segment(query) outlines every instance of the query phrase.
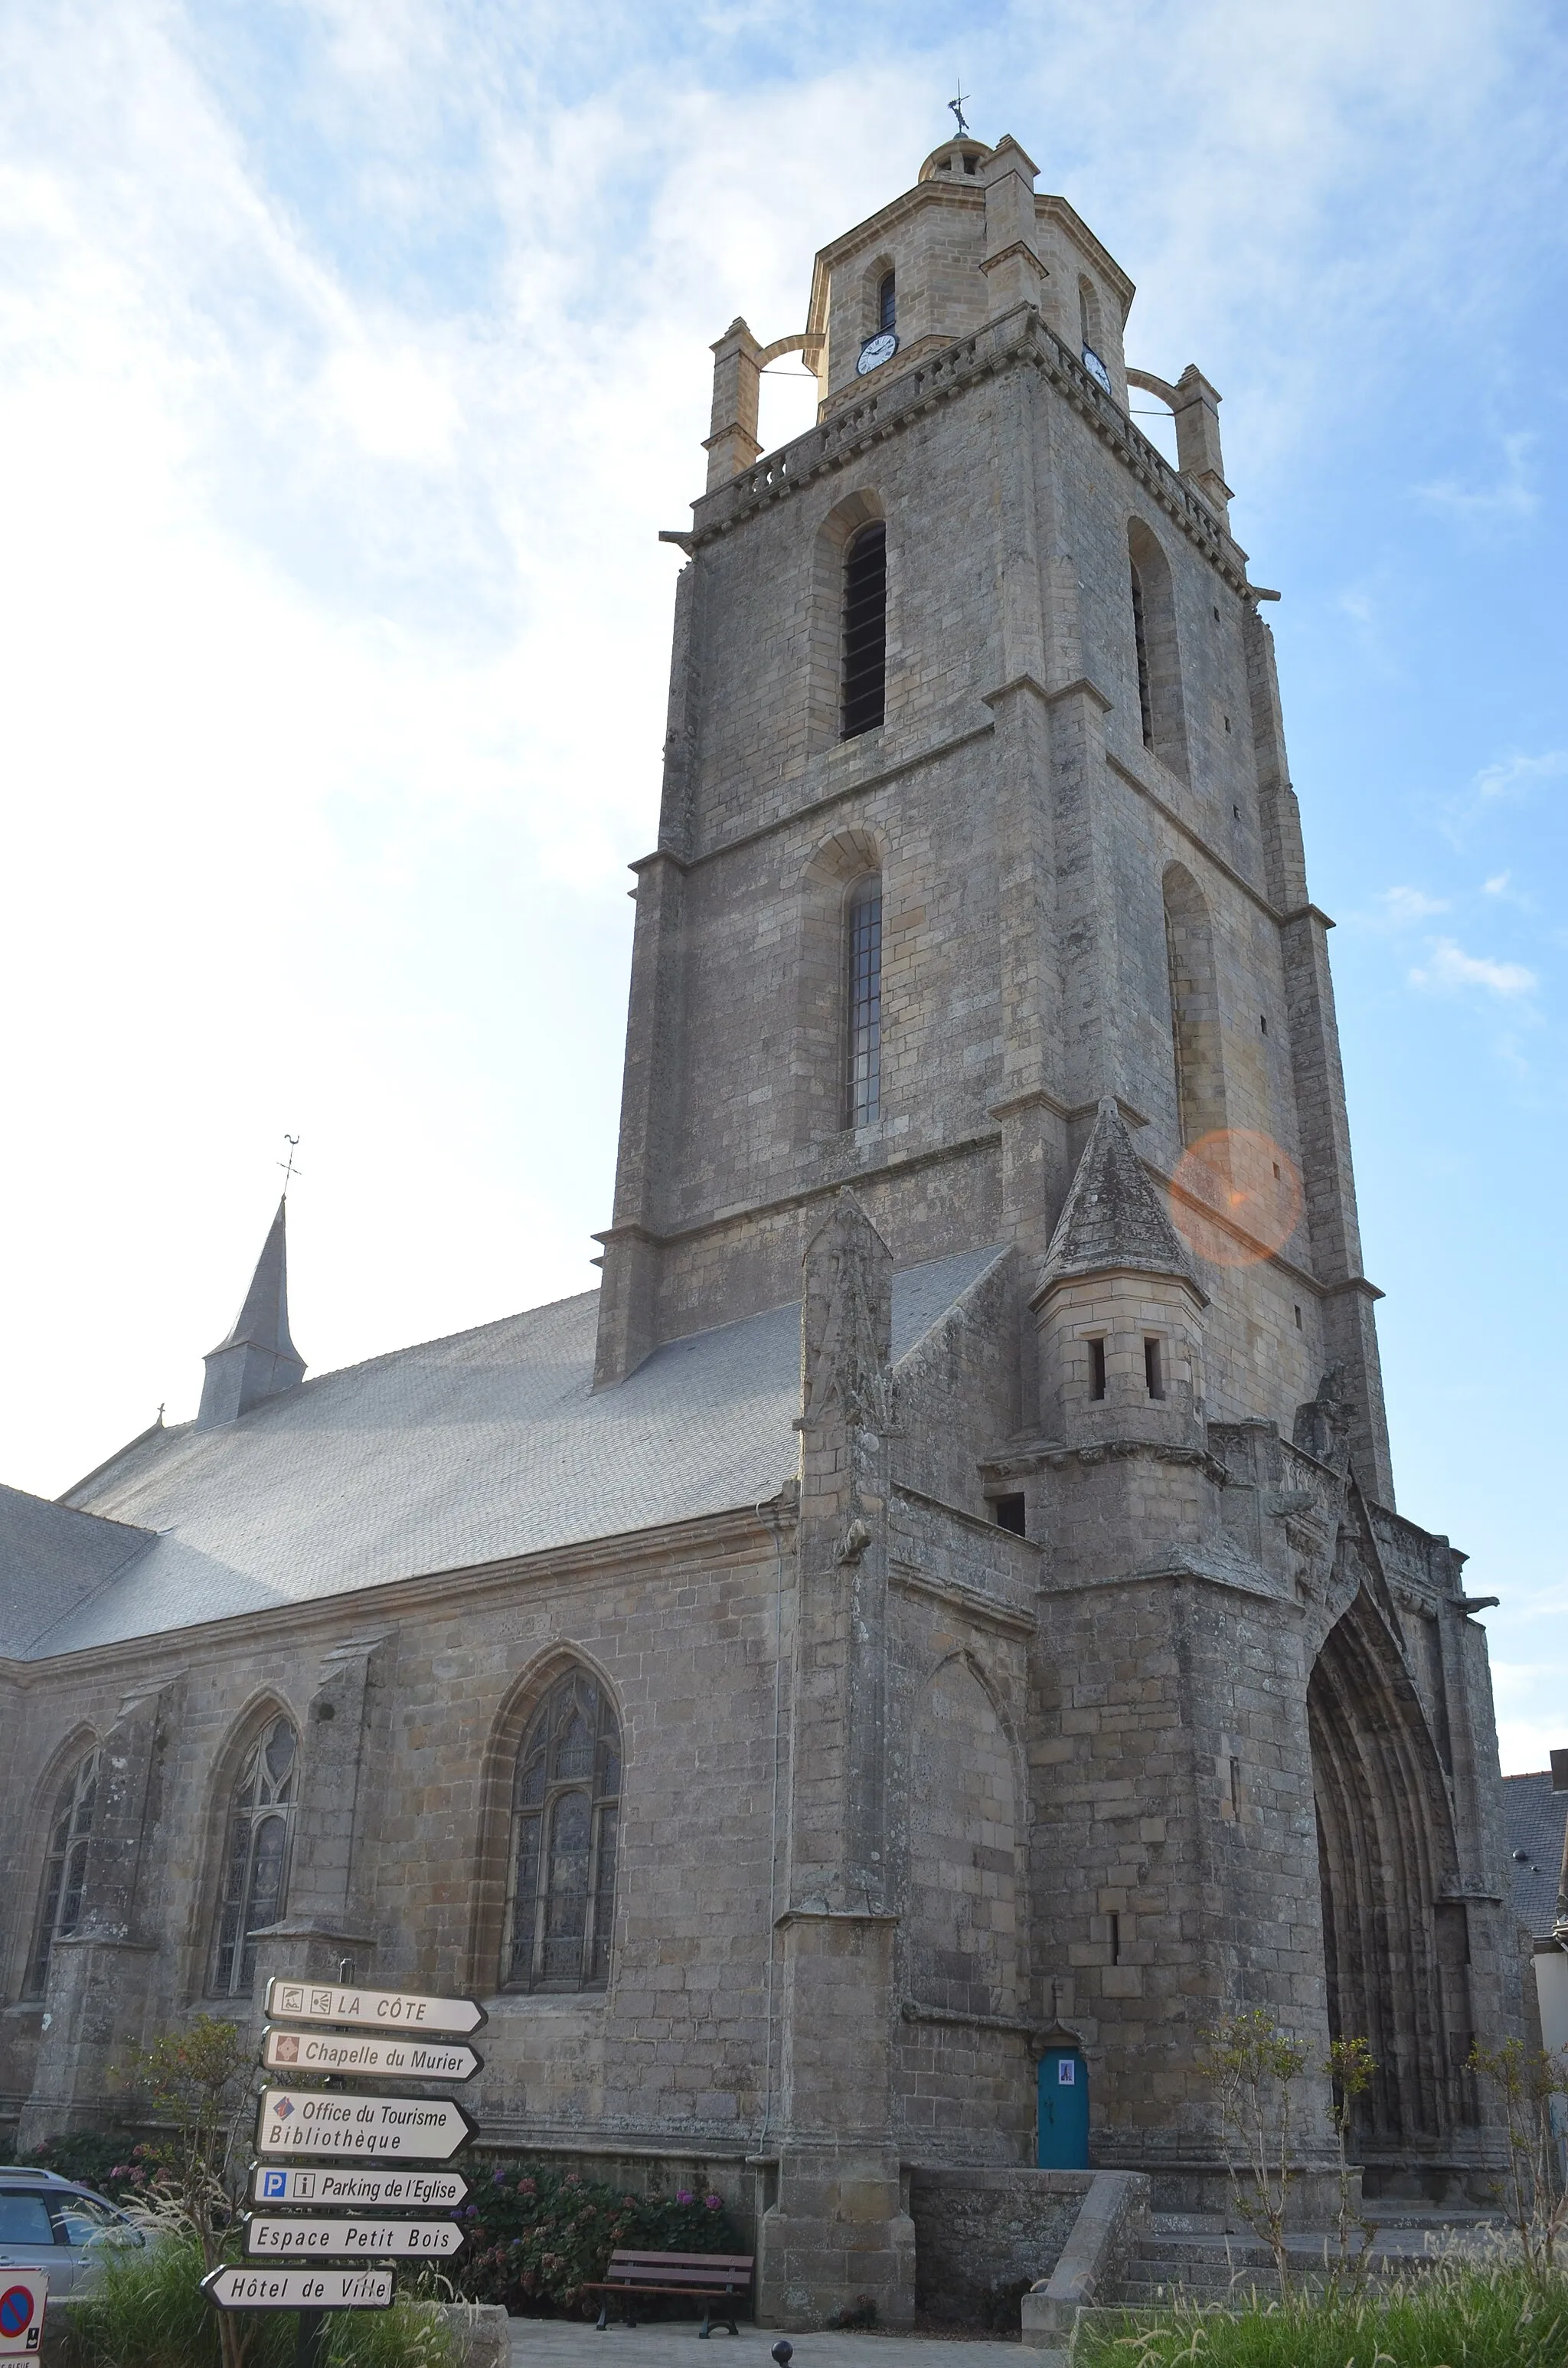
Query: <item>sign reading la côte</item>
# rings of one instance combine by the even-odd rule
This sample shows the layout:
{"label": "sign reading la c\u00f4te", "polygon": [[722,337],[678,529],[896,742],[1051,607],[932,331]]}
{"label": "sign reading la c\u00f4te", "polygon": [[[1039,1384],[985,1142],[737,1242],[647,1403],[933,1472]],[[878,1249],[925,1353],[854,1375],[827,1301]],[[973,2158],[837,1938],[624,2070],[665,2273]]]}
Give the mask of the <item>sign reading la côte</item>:
{"label": "sign reading la c\u00f4te", "polygon": [[477,2000],[292,1981],[274,1976],[267,1985],[265,2005],[268,2017],[282,2021],[466,2035],[483,2027],[488,2017]]}

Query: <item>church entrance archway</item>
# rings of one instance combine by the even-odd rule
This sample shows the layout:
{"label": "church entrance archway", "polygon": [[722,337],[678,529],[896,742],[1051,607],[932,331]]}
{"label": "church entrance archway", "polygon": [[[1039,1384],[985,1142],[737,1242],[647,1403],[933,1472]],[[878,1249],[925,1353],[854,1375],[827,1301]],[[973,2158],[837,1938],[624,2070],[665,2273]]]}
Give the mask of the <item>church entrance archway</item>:
{"label": "church entrance archway", "polygon": [[1357,2112],[1354,2145],[1375,2193],[1381,2169],[1423,2157],[1436,2166],[1449,2156],[1455,2133],[1475,2118],[1469,2077],[1461,2069],[1471,2044],[1467,1909],[1451,1893],[1457,1882],[1453,1827],[1444,1775],[1413,1682],[1381,1612],[1363,1586],[1323,1645],[1308,1691],[1330,2028],[1335,2038],[1366,2037],[1379,2069]]}

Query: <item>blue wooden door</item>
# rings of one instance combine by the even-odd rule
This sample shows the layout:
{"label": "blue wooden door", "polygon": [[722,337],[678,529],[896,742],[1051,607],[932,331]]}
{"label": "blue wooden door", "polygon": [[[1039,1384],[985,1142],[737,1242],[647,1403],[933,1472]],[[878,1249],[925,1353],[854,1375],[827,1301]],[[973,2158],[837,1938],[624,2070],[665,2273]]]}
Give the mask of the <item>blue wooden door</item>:
{"label": "blue wooden door", "polygon": [[1037,2166],[1043,2169],[1088,2169],[1088,2091],[1085,2058],[1076,2049],[1063,2047],[1049,2049],[1039,2064]]}

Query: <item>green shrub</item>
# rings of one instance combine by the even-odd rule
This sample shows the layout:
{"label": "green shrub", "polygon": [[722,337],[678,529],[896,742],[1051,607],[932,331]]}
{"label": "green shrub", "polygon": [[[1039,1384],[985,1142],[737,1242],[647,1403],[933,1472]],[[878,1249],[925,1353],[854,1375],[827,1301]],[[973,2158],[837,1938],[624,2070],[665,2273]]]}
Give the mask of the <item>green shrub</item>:
{"label": "green shrub", "polygon": [[1232,2311],[1185,2305],[1156,2319],[1107,2313],[1084,2322],[1074,2351],[1076,2368],[1563,2368],[1568,2359],[1568,2279],[1541,2285],[1519,2267],[1473,2271],[1437,2271],[1411,2278],[1392,2292],[1373,2289],[1317,2302],[1295,2294],[1280,2304],[1258,2302]]}
{"label": "green shrub", "polygon": [[503,2304],[516,2315],[572,2310],[583,2301],[585,2286],[603,2277],[613,2249],[629,2247],[679,2252],[736,2252],[743,2248],[719,2197],[680,2190],[672,2197],[636,2197],[544,2163],[478,2157],[468,2169],[472,2193],[461,2214],[470,2243],[446,2272],[458,2294],[472,2301]]}
{"label": "green shrub", "polygon": [[17,2157],[17,2165],[48,2169],[113,2199],[128,2186],[133,2189],[139,2182],[127,2172],[138,2142],[131,2132],[78,2131],[51,2137],[37,2147]]}
{"label": "green shrub", "polygon": [[[220,2368],[219,2315],[199,2290],[204,2262],[200,2244],[191,2236],[173,2237],[109,2261],[99,2283],[69,2310],[67,2343],[70,2368]],[[332,2313],[326,2368],[456,2368],[457,2347],[437,2311],[418,2298],[400,2294],[392,2309]],[[288,2311],[242,2314],[237,2318],[245,2341],[246,2368],[291,2368],[298,2329],[297,2314]]]}

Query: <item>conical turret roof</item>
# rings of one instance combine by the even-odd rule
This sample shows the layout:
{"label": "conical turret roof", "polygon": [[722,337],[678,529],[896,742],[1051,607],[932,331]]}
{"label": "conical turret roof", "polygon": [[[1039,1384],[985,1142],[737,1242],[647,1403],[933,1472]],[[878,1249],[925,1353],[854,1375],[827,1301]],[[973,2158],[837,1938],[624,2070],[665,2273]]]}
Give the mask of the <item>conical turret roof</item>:
{"label": "conical turret roof", "polygon": [[1075,1278],[1128,1269],[1179,1279],[1205,1301],[1193,1267],[1175,1230],[1167,1210],[1138,1156],[1115,1098],[1100,1099],[1096,1121],[1078,1165],[1050,1246],[1040,1279],[1040,1291]]}

